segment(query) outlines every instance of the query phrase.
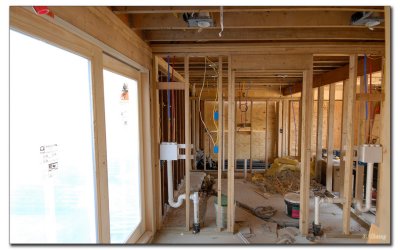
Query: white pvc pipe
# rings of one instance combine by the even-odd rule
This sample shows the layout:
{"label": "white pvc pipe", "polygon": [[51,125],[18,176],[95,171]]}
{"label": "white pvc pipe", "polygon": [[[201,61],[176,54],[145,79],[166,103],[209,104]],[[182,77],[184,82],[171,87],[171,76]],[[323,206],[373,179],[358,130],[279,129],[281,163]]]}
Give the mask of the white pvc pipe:
{"label": "white pvc pipe", "polygon": [[372,190],[373,174],[373,167],[374,163],[367,163],[367,170],[366,189],[366,195],[365,200],[366,198],[366,203],[364,207],[362,205],[362,201],[358,200],[356,202],[356,209],[362,212],[366,212],[370,210],[371,206],[371,194]]}
{"label": "white pvc pipe", "polygon": [[193,201],[194,209],[194,224],[198,224],[199,222],[199,197],[198,192],[194,192],[194,193],[190,195],[190,199]]}
{"label": "white pvc pipe", "polygon": [[315,196],[315,204],[314,219],[314,223],[315,225],[319,225],[319,210],[320,198],[319,196]]}
{"label": "white pvc pipe", "polygon": [[244,178],[246,181],[247,177],[247,159],[245,159],[244,162]]}
{"label": "white pvc pipe", "polygon": [[[173,182],[172,165],[172,161],[168,159],[167,164],[167,169],[168,189],[168,202],[170,206],[176,208],[181,206],[187,195],[183,194],[179,195],[177,202],[174,201],[173,192]],[[199,223],[199,197],[198,192],[194,192],[194,193],[190,195],[190,199],[193,201],[194,209],[194,223],[197,224]],[[188,178],[190,177],[185,177]]]}
{"label": "white pvc pipe", "polygon": [[172,162],[173,161],[169,160],[167,162],[167,170],[168,188],[168,202],[170,206],[176,208],[181,206],[183,202],[183,201],[186,197],[185,198],[185,194],[181,194],[178,198],[177,202],[174,201],[173,188],[173,179],[172,166]]}

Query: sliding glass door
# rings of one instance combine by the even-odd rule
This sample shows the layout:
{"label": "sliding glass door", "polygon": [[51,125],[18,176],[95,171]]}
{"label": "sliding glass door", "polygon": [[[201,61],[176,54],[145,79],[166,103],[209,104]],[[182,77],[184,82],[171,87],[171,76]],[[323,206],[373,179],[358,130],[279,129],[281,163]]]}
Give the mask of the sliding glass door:
{"label": "sliding glass door", "polygon": [[10,35],[10,243],[97,243],[95,184],[95,167],[94,156],[91,84],[91,63],[88,59],[18,32],[11,30]]}
{"label": "sliding glass door", "polygon": [[[110,229],[111,243],[125,243],[139,235],[143,232],[142,192],[141,163],[141,136],[139,133],[139,113],[138,76],[134,69],[128,68],[128,74],[122,74],[107,67],[103,72],[106,126],[108,178],[110,220]],[[122,65],[114,69],[120,70],[127,66],[109,58],[105,61],[107,66],[107,60],[113,60],[112,66]]]}

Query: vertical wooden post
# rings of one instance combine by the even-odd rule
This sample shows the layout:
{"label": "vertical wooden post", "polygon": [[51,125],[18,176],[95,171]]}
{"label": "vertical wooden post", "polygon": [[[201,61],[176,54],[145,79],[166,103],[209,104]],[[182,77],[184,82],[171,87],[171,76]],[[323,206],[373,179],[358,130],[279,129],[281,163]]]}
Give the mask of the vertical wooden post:
{"label": "vertical wooden post", "polygon": [[186,190],[186,230],[189,231],[190,229],[190,179],[191,161],[190,156],[191,158],[191,144],[190,137],[191,133],[190,128],[190,112],[189,81],[189,57],[185,55],[184,61],[185,83],[185,90],[184,88],[185,96],[185,125],[185,171],[186,181],[185,186]]}
{"label": "vertical wooden post", "polygon": [[340,183],[339,188],[340,196],[341,198],[344,194],[344,172],[345,166],[344,153],[346,149],[347,143],[348,142],[344,139],[347,135],[347,126],[344,124],[347,124],[347,115],[345,115],[347,111],[348,100],[347,95],[347,89],[348,89],[347,85],[349,84],[349,80],[348,79],[344,81],[343,80],[342,99],[342,118],[341,135],[341,139],[340,158],[340,162],[339,177]]}
{"label": "vertical wooden post", "polygon": [[283,129],[282,112],[283,107],[282,102],[283,101],[278,101],[278,141],[278,157],[282,157],[283,139],[282,141],[283,133]]}
{"label": "vertical wooden post", "polygon": [[316,179],[320,182],[321,180],[321,175],[320,162],[318,162],[322,160],[322,136],[323,116],[323,110],[324,92],[324,88],[323,86],[318,88],[318,93],[317,112],[317,116],[316,147],[316,153],[314,170],[315,170]]}
{"label": "vertical wooden post", "polygon": [[265,169],[269,168],[268,167],[268,157],[269,159],[268,154],[268,101],[266,101],[266,107],[265,124]]}
{"label": "vertical wooden post", "polygon": [[311,146],[311,134],[312,122],[313,100],[313,92],[312,85],[313,81],[312,58],[311,63],[309,69],[303,71],[302,103],[302,128],[301,155],[300,198],[300,231],[302,235],[308,235],[309,207],[309,201],[310,179],[310,168]]}
{"label": "vertical wooden post", "polygon": [[344,178],[344,197],[345,201],[343,205],[343,234],[350,234],[350,211],[352,199],[353,198],[352,191],[353,190],[352,183],[353,159],[354,138],[353,127],[353,119],[354,110],[355,94],[357,83],[357,64],[358,60],[356,54],[350,56],[349,69],[349,81],[346,86],[347,94],[347,105],[346,107],[347,111],[345,115],[347,116],[347,121],[345,125],[346,126],[347,134],[344,138],[346,142],[346,148],[344,156],[345,161]]}
{"label": "vertical wooden post", "polygon": [[[193,146],[194,146],[193,151],[194,156],[192,162],[192,166],[195,170],[196,158],[196,146],[195,148],[196,142],[196,138],[195,134],[196,129],[195,129],[196,103],[195,105],[196,101],[195,99],[192,99],[191,104],[191,139]],[[191,94],[192,98],[196,96],[196,91],[195,84],[193,84]]]}
{"label": "vertical wooden post", "polygon": [[[366,119],[365,114],[366,110],[365,103],[367,102],[359,100],[358,103],[359,104],[358,121],[359,123],[357,127],[358,131],[357,136],[357,144],[360,145],[366,143],[365,136],[366,138],[365,131]],[[355,191],[355,199],[360,200],[362,200],[364,191],[363,187],[364,181],[364,167],[357,164],[356,170]],[[361,94],[365,93],[365,83],[364,78],[362,75],[360,78],[360,92]]]}
{"label": "vertical wooden post", "polygon": [[219,114],[218,121],[218,188],[217,186],[218,192],[218,214],[219,222],[221,222],[219,226],[217,222],[217,227],[221,228],[223,227],[222,223],[222,209],[221,202],[222,192],[221,194],[222,186],[221,182],[222,176],[222,170],[224,161],[223,156],[223,147],[224,141],[223,143],[224,130],[223,125],[224,121],[223,112],[224,106],[223,99],[222,74],[223,76],[222,65],[223,67],[222,60],[222,56],[219,56],[218,79],[218,110]]}
{"label": "vertical wooden post", "polygon": [[[251,110],[250,111],[250,158],[249,156],[250,160],[250,174],[254,173],[253,172],[253,167],[252,150],[252,124],[253,108],[253,101],[251,101],[250,106]],[[244,160],[247,161],[247,159]]]}
{"label": "vertical wooden post", "polygon": [[282,103],[282,127],[283,131],[282,136],[282,146],[281,150],[282,152],[282,156],[287,156],[288,154],[288,147],[289,143],[288,139],[288,130],[289,106],[289,101],[287,100],[283,100]]}
{"label": "vertical wooden post", "polygon": [[297,156],[301,157],[302,141],[302,117],[302,98],[303,100],[302,96],[299,101],[298,116],[298,123],[299,121],[298,128],[298,136],[297,141],[298,149]]}
{"label": "vertical wooden post", "polygon": [[92,59],[92,87],[94,112],[94,121],[96,125],[94,127],[95,138],[96,178],[98,180],[96,183],[96,190],[98,197],[97,202],[98,238],[100,244],[110,243],[110,226],[109,211],[108,180],[107,159],[106,136],[105,130],[106,130],[104,94],[103,79],[103,59],[101,51],[96,51]]}
{"label": "vertical wooden post", "polygon": [[391,29],[390,6],[385,6],[385,56],[383,59],[383,69],[382,73],[383,77],[382,86],[383,100],[381,104],[381,125],[380,142],[382,146],[383,158],[378,170],[378,183],[377,206],[376,223],[379,228],[379,233],[386,238],[380,242],[383,243],[391,243],[391,173],[391,112],[390,104],[391,102],[391,86],[390,82],[391,80],[390,76],[391,62],[391,40],[390,33]]}
{"label": "vertical wooden post", "polygon": [[332,192],[332,186],[333,164],[333,145],[334,125],[335,103],[335,84],[333,83],[329,85],[329,101],[328,122],[327,143],[327,157],[326,178],[326,187],[328,191]]}
{"label": "vertical wooden post", "polygon": [[235,141],[236,123],[235,118],[236,114],[235,91],[235,78],[234,73],[231,68],[231,56],[228,56],[228,183],[227,187],[228,191],[227,204],[227,228],[229,232],[234,232],[235,204],[234,201],[234,181],[235,159]]}

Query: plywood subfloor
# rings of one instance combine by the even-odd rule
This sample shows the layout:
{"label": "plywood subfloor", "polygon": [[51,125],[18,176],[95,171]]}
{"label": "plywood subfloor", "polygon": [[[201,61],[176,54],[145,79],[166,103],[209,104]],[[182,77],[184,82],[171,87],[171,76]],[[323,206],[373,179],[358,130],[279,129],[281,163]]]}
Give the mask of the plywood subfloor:
{"label": "plywood subfloor", "polygon": [[[235,182],[235,200],[253,208],[260,206],[272,206],[277,210],[276,214],[268,222],[256,217],[243,208],[236,206],[235,213],[235,234],[228,233],[223,231],[219,233],[216,229],[214,201],[214,197],[208,198],[203,204],[201,218],[202,225],[201,232],[195,235],[190,232],[186,232],[184,228],[185,215],[184,205],[180,208],[170,210],[166,218],[163,229],[158,232],[153,242],[157,244],[274,244],[278,241],[277,224],[281,225],[292,226],[298,224],[298,220],[288,217],[285,213],[285,206],[283,197],[278,194],[272,195],[267,199],[256,193],[258,187],[250,182],[238,178]],[[363,234],[368,234],[367,230],[360,225],[355,220],[351,219],[351,226],[352,236],[342,236],[342,210],[334,204],[322,204],[320,211],[321,215],[320,220],[326,235],[320,238],[315,241],[311,241],[305,237],[299,235],[295,236],[293,244],[359,244],[366,243],[366,240],[361,238]],[[314,212],[313,199],[310,199],[310,225],[314,217]],[[226,193],[226,189],[227,179],[222,179],[222,193]],[[241,238],[240,231],[243,236]]]}

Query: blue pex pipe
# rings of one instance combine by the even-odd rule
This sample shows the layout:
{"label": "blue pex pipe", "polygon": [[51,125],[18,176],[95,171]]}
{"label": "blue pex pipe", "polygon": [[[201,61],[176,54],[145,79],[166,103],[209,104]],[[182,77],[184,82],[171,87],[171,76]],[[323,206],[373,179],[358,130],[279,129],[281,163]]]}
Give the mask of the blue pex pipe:
{"label": "blue pex pipe", "polygon": [[167,59],[168,66],[167,79],[168,84],[167,95],[167,108],[168,118],[169,120],[171,119],[171,115],[170,98],[170,90],[169,86],[170,80],[170,58],[168,54]]}

